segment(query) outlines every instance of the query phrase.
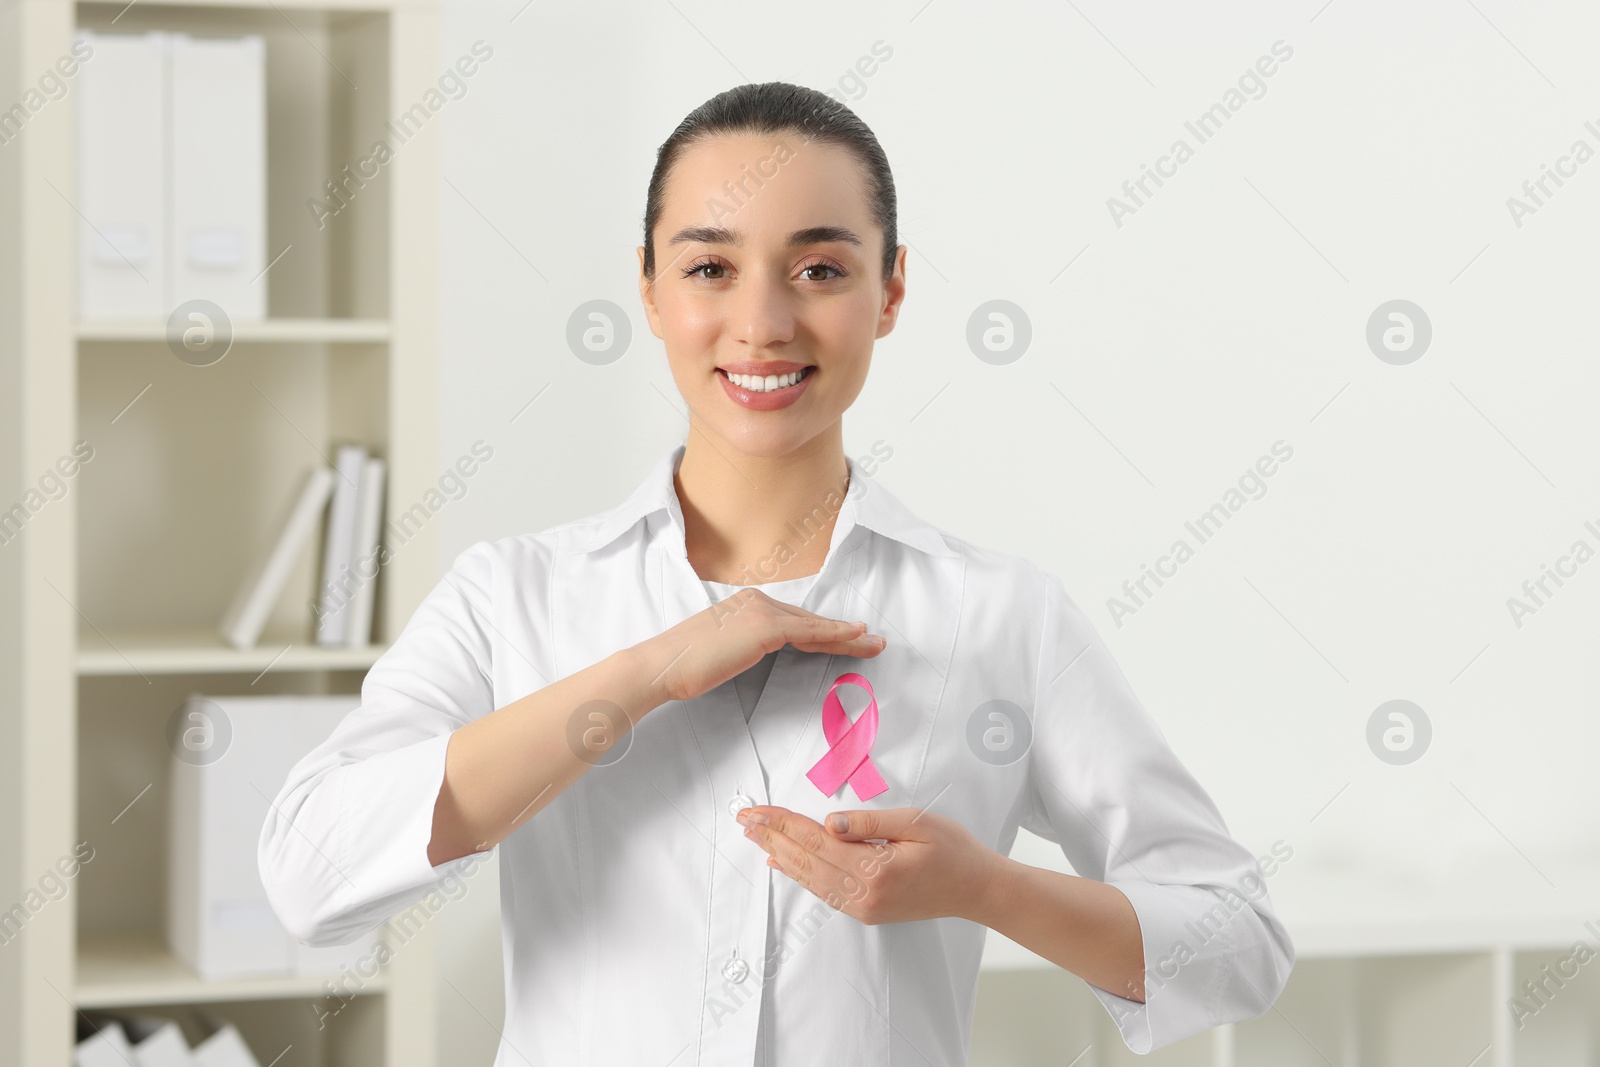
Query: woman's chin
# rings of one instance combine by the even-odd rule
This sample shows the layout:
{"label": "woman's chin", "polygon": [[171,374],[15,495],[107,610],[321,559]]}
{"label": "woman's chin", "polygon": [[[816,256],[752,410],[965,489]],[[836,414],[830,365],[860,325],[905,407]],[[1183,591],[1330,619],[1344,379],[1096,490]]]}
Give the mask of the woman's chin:
{"label": "woman's chin", "polygon": [[745,456],[762,459],[776,459],[791,455],[803,448],[818,432],[809,418],[802,422],[781,412],[766,413],[743,413],[731,419],[724,418],[710,422],[712,427],[722,439]]}

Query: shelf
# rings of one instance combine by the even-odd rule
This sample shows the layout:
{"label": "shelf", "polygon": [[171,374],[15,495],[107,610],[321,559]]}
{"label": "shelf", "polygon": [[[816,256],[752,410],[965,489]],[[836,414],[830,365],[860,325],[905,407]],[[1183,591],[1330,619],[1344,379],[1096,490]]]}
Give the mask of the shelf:
{"label": "shelf", "polygon": [[[390,322],[382,319],[303,319],[283,318],[233,323],[233,343],[242,343],[382,343],[391,340]],[[160,342],[166,339],[166,322],[159,320],[135,319],[80,320],[75,328],[78,341],[113,342]]]}
{"label": "shelf", "polygon": [[[323,996],[327,973],[285,976],[270,976],[205,981],[168,952],[158,932],[136,932],[81,936],[77,956],[76,1007],[97,1008],[255,1000]],[[363,981],[362,994],[386,989],[386,976],[381,970],[375,978]]]}
{"label": "shelf", "polygon": [[104,632],[90,629],[79,633],[77,668],[78,676],[106,676],[142,674],[194,674],[263,672],[270,667],[273,671],[359,670],[369,668],[386,649],[383,645],[325,648],[305,642],[303,638],[277,638],[267,634],[255,648],[240,650],[229,646],[214,631],[194,630],[114,631]]}
{"label": "shelf", "polygon": [[[149,7],[206,8],[227,11],[248,11],[267,10],[280,7],[295,10],[317,12],[387,12],[399,6],[396,0],[160,0],[159,4],[140,5]],[[113,11],[130,6],[122,0],[78,0],[77,6],[81,10],[107,9]]]}

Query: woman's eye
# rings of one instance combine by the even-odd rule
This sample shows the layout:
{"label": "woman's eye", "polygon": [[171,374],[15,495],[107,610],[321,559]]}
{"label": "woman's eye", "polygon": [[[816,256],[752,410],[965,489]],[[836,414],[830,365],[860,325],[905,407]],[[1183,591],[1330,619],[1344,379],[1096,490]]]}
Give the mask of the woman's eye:
{"label": "woman's eye", "polygon": [[[834,276],[839,277],[845,276],[846,272],[830,264],[822,263],[816,263],[803,268],[802,275],[814,271],[832,271]],[[812,281],[825,281],[830,279],[825,278],[813,278]]]}
{"label": "woman's eye", "polygon": [[[722,270],[721,264],[710,261],[695,264],[686,269],[683,273],[683,277],[687,278],[697,275],[706,270]],[[718,280],[713,278],[708,280]]]}

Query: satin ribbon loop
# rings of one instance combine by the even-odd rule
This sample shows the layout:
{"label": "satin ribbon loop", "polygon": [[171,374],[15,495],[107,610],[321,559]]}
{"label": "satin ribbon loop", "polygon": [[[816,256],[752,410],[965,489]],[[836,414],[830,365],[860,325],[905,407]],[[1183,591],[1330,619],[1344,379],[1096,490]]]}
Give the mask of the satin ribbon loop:
{"label": "satin ribbon loop", "polygon": [[[805,775],[827,796],[832,797],[847,780],[860,801],[866,801],[884,792],[888,787],[871,760],[870,751],[878,729],[878,706],[870,682],[860,674],[847,671],[834,681],[823,702],[823,729],[830,748]],[[870,698],[867,706],[855,721],[851,722],[836,693],[838,686],[852,683],[866,690]]]}

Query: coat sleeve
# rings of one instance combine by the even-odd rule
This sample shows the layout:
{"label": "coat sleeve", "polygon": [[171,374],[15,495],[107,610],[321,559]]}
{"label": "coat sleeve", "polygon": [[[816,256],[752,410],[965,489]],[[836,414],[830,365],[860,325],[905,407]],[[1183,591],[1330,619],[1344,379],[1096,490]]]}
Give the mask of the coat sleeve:
{"label": "coat sleeve", "polygon": [[305,945],[326,946],[348,944],[426,895],[440,880],[484,858],[476,852],[434,867],[427,860],[434,806],[443,779],[448,741],[455,729],[493,710],[489,603],[492,559],[485,543],[465,550],[364,677],[359,706],[342,718],[329,737],[295,764],[267,813],[258,844],[258,867],[271,907],[290,934]]}
{"label": "coat sleeve", "polygon": [[1259,862],[1231,837],[1214,802],[1174,753],[1151,715],[1143,707],[1086,614],[1070,599],[1057,576],[1044,575],[1044,619],[1036,685],[1034,739],[1029,755],[1029,805],[1021,826],[1059,845],[1077,875],[1109,883],[1124,894],[1135,909],[1144,945],[1145,1003],[1090,985],[1131,1051],[1142,1055],[1209,1028],[1262,1015],[1280,995],[1295,960],[1292,943],[1270,902]]}

